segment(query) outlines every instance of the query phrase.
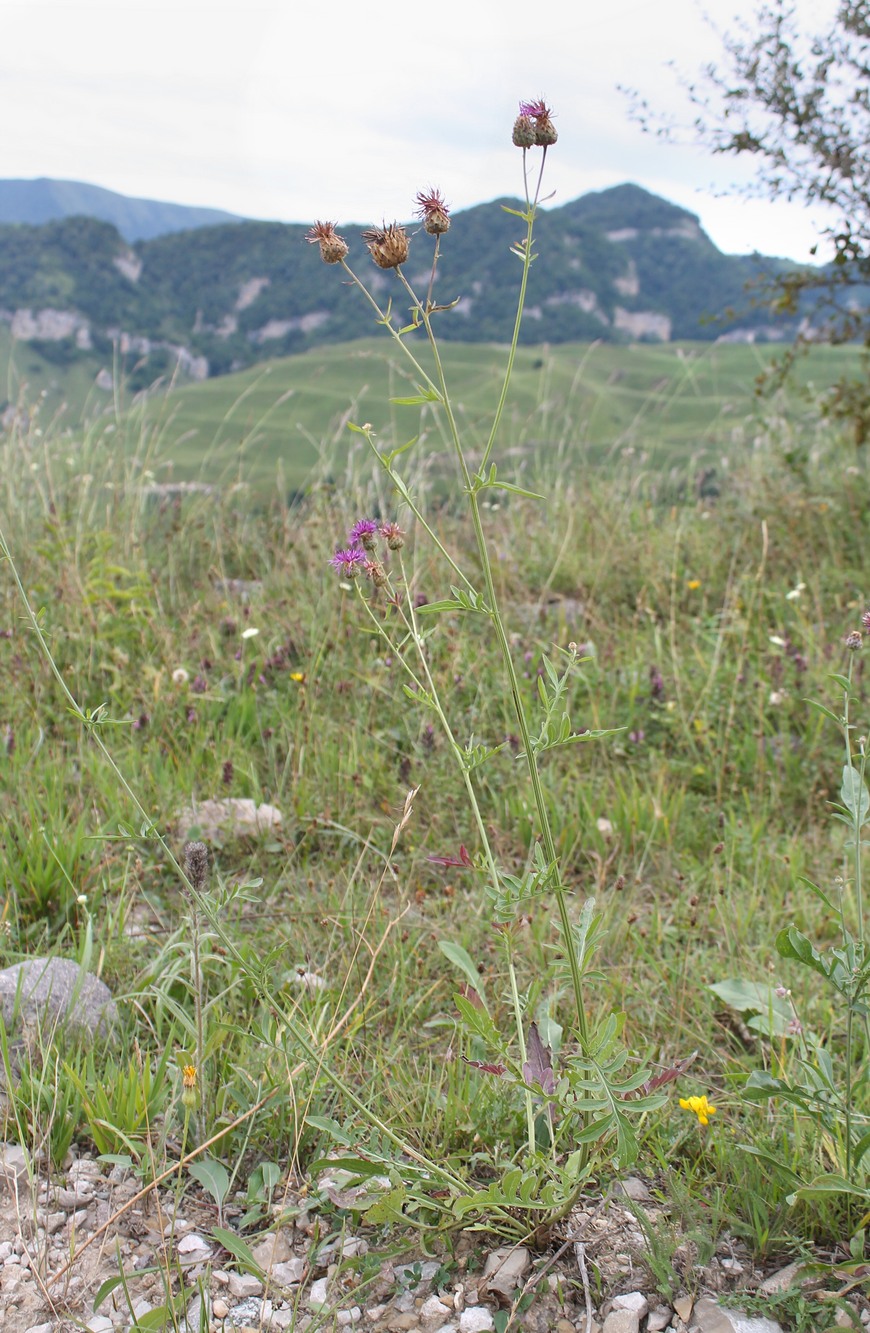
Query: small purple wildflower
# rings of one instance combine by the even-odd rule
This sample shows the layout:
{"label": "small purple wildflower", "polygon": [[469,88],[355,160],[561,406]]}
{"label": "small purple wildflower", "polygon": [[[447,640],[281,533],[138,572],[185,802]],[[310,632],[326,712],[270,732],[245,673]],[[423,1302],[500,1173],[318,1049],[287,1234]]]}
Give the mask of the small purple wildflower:
{"label": "small purple wildflower", "polygon": [[651,690],[651,698],[660,698],[664,693],[664,681],[659,669],[655,664],[649,667],[649,674]]}
{"label": "small purple wildflower", "polygon": [[861,615],[861,622],[863,627],[866,632],[870,633],[870,608]]}
{"label": "small purple wildflower", "polygon": [[191,690],[193,693],[200,694],[205,693],[208,687],[208,683],[203,675],[198,674],[191,683]]}
{"label": "small purple wildflower", "polygon": [[548,115],[549,111],[542,99],[530,101],[521,101],[519,105],[519,113],[524,116],[537,118],[541,116]]}
{"label": "small purple wildflower", "polygon": [[234,775],[234,766],[232,760],[227,760],[223,762],[222,771],[222,781],[224,785],[228,786],[232,783]]}
{"label": "small purple wildflower", "polygon": [[132,725],[134,730],[142,730],[146,728],[150,720],[149,715],[143,711],[139,716],[139,717],[134,720]]}
{"label": "small purple wildflower", "polygon": [[359,576],[366,562],[366,555],[363,549],[357,545],[337,550],[329,562],[339,573],[349,578],[355,578]]}
{"label": "small purple wildflower", "polygon": [[377,522],[369,519],[360,519],[354,524],[349,533],[349,539],[352,547],[361,546],[368,552],[376,550],[376,537],[379,530]]}
{"label": "small purple wildflower", "polygon": [[638,745],[643,743],[645,739],[645,732],[641,729],[634,730],[629,733],[629,740],[632,744],[636,744]]}

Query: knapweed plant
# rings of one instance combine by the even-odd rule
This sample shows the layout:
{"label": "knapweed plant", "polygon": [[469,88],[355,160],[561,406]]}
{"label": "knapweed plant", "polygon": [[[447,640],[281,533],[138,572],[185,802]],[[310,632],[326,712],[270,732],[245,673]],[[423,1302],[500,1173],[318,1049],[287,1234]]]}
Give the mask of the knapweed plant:
{"label": "knapweed plant", "polygon": [[[870,1143],[870,1087],[867,1058],[870,1050],[870,960],[867,949],[862,860],[870,814],[870,795],[867,788],[867,724],[855,721],[855,711],[862,707],[862,695],[854,680],[856,658],[863,646],[861,630],[852,630],[844,641],[849,663],[845,674],[833,673],[830,678],[839,691],[843,709],[839,714],[820,701],[807,702],[839,730],[844,750],[839,799],[832,803],[831,817],[842,826],[843,872],[825,889],[803,876],[801,881],[820,900],[835,927],[838,942],[821,951],[794,923],[782,929],[775,940],[778,954],[822,978],[830,994],[827,1018],[821,1031],[803,1014],[791,991],[781,984],[772,993],[767,1013],[760,1012],[754,1023],[771,1037],[772,1069],[751,1073],[743,1092],[753,1102],[777,1099],[794,1109],[812,1128],[812,1156],[817,1172],[810,1178],[780,1157],[770,1161],[791,1187],[790,1202],[825,1199],[841,1202],[860,1251],[870,1210],[870,1176],[868,1170]],[[870,632],[869,610],[863,615],[863,631]]]}
{"label": "knapweed plant", "polygon": [[[469,831],[458,856],[434,858],[478,876],[504,955],[510,1031],[498,1026],[472,960],[457,942],[443,941],[442,950],[463,972],[465,983],[455,1002],[470,1061],[481,1077],[514,1086],[525,1116],[523,1142],[498,1182],[454,1200],[454,1217],[502,1208],[544,1222],[567,1212],[592,1170],[604,1162],[625,1166],[638,1151],[632,1121],[661,1102],[648,1073],[621,1044],[622,1014],[593,1019],[586,992],[598,928],[594,901],[578,902],[565,882],[552,829],[547,782],[548,759],[554,750],[588,743],[611,732],[574,728],[569,714],[570,686],[584,659],[576,644],[554,647],[537,682],[537,700],[530,710],[525,700],[493,572],[492,534],[483,518],[492,496],[504,493],[543,503],[543,498],[499,476],[496,449],[522,322],[547,153],[558,137],[544,101],[522,102],[511,137],[522,153],[525,208],[506,210],[525,231],[511,249],[520,263],[517,307],[503,380],[483,450],[473,459],[461,432],[439,349],[436,326],[456,306],[459,294],[439,292],[439,257],[449,242],[450,214],[440,189],[421,190],[416,199],[421,228],[413,237],[397,222],[362,233],[371,258],[383,276],[369,285],[349,263],[349,247],[332,222],[316,222],[306,238],[350,281],[409,366],[419,389],[415,396],[390,399],[394,405],[428,407],[441,417],[475,538],[476,566],[464,569],[428,517],[425,494],[403,472],[419,440],[383,450],[371,423],[350,426],[363,435],[398,499],[401,512],[384,520],[361,515],[331,561],[345,586],[356,590],[361,612],[405,674],[404,693],[446,736],[464,792]],[[464,733],[431,669],[433,643],[445,621],[461,625],[475,619],[498,644],[505,693],[514,714],[517,745]],[[530,789],[533,812],[531,851],[523,874],[508,873],[499,859],[482,812],[480,778],[494,764],[507,764]],[[516,941],[528,911],[555,908],[558,967],[549,981],[555,993],[570,995],[570,1013],[563,1024],[533,1003],[542,986],[519,974]],[[418,605],[404,549],[406,533],[395,518],[440,553],[449,590],[443,598]],[[432,245],[426,289],[417,291],[405,271],[412,243]],[[386,306],[379,297],[388,272],[394,292]],[[428,348],[427,370],[417,352],[422,335]],[[395,307],[408,310],[408,318],[396,319]]]}

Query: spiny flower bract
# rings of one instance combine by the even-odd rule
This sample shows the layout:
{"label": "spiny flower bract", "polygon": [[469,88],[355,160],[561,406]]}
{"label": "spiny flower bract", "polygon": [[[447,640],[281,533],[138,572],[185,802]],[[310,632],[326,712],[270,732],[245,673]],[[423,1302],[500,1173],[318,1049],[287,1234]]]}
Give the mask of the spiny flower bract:
{"label": "spiny flower bract", "polygon": [[364,231],[361,236],[368,248],[374,262],[382,269],[396,268],[407,260],[409,249],[409,242],[406,232],[396,223],[388,225],[384,224],[379,228],[374,227]]}
{"label": "spiny flower bract", "polygon": [[444,233],[450,228],[449,208],[439,190],[431,187],[428,191],[419,191],[416,197],[417,206],[416,215],[423,220],[424,229],[428,234],[439,235]]}
{"label": "spiny flower bract", "polygon": [[319,244],[322,259],[326,263],[332,264],[340,262],[348,253],[348,245],[337,233],[333,222],[316,221],[307,234],[305,239],[310,244]]}

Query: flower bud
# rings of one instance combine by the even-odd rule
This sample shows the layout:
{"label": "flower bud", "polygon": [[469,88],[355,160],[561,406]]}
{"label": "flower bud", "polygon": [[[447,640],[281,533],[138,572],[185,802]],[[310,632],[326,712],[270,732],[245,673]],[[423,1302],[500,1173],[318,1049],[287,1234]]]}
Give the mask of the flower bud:
{"label": "flower bud", "polygon": [[514,145],[523,148],[528,148],[535,146],[536,140],[535,126],[531,118],[525,115],[519,115],[513,124],[512,141]]}

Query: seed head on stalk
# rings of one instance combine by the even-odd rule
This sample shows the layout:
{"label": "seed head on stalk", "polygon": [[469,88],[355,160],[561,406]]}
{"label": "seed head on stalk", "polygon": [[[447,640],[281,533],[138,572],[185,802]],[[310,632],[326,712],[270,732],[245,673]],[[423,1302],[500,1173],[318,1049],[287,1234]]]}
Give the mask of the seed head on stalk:
{"label": "seed head on stalk", "polygon": [[310,244],[319,244],[321,257],[325,263],[331,264],[338,263],[348,255],[348,245],[336,232],[334,223],[328,222],[316,221],[307,234],[305,239]]}

